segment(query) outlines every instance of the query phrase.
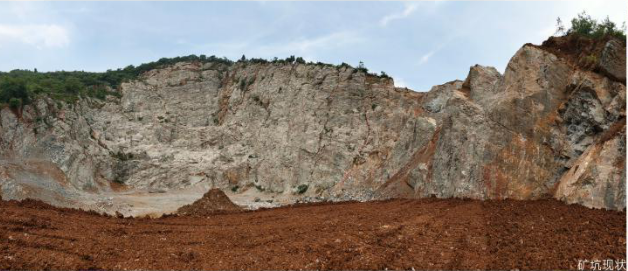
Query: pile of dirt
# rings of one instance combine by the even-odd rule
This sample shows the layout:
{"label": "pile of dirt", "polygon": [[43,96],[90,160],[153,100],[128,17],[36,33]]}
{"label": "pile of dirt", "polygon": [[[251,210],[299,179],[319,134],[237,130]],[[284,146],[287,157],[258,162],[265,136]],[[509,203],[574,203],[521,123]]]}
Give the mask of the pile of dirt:
{"label": "pile of dirt", "polygon": [[189,205],[185,205],[177,210],[177,215],[194,216],[204,216],[223,213],[229,213],[242,211],[243,209],[237,205],[233,203],[223,191],[215,188],[210,190],[204,194],[202,198]]}

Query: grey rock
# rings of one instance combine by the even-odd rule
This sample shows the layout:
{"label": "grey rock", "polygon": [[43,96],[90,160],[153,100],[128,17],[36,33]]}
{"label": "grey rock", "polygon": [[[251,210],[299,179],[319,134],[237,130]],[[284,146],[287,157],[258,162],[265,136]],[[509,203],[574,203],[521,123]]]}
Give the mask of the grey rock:
{"label": "grey rock", "polygon": [[[85,98],[72,105],[41,98],[25,107],[20,118],[6,107],[0,111],[0,185],[3,199],[37,198],[57,205],[79,207],[108,212],[130,209],[111,200],[115,195],[146,192],[154,195],[194,188],[240,188],[234,193],[244,195],[257,186],[264,188],[264,193],[293,197],[300,202],[384,199],[392,197],[447,197],[532,199],[550,196],[592,207],[618,209],[625,207],[624,170],[617,161],[625,152],[625,142],[617,135],[626,129],[617,125],[625,121],[625,86],[603,74],[572,69],[566,61],[537,47],[525,45],[512,57],[503,76],[492,67],[473,66],[464,81],[456,80],[433,88],[427,94],[394,87],[392,80],[369,75],[350,68],[305,64],[265,64],[239,63],[229,66],[216,63],[183,63],[147,72],[138,79],[121,85],[121,98],[109,97],[104,101]],[[294,192],[297,187],[304,184],[309,186],[303,195]]]}

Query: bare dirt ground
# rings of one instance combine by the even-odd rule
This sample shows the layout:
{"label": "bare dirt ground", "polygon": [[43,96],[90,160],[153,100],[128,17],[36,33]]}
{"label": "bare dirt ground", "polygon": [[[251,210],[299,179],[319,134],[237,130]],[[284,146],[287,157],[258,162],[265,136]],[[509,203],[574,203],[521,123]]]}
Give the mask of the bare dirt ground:
{"label": "bare dirt ground", "polygon": [[420,200],[396,200],[360,203],[311,204],[253,211],[213,215],[203,217],[173,216],[156,219],[143,218],[123,219],[68,209],[57,209],[35,201],[15,202],[0,201],[0,269],[187,269],[274,269],[516,269],[577,269],[578,259],[624,259],[626,251],[625,212],[594,210],[553,200],[523,201],[489,201],[424,199]]}

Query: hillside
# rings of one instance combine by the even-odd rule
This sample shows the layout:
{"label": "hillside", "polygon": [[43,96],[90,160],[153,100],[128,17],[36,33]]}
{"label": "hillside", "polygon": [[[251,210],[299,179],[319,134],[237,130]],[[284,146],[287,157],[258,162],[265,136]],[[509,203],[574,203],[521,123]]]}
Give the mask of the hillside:
{"label": "hillside", "polygon": [[[465,81],[456,80],[437,86],[425,94],[395,87],[391,78],[367,74],[358,68],[290,62],[241,62],[231,63],[204,61],[179,62],[143,72],[137,79],[121,83],[116,94],[102,99],[85,97],[74,101],[58,101],[43,94],[18,110],[5,105],[0,112],[0,188],[3,199],[34,198],[59,206],[135,214],[142,208],[155,212],[171,211],[198,198],[210,188],[220,188],[243,198],[243,205],[255,206],[252,195],[283,198],[283,202],[333,200],[371,200],[395,197],[418,198],[422,197],[489,199],[531,199],[552,198],[596,208],[625,209],[625,45],[616,39],[578,40],[567,37],[551,39],[540,46],[526,44],[512,57],[503,75],[492,67],[472,66]],[[179,191],[187,191],[195,196],[181,197]],[[131,197],[142,194],[141,200]]]}

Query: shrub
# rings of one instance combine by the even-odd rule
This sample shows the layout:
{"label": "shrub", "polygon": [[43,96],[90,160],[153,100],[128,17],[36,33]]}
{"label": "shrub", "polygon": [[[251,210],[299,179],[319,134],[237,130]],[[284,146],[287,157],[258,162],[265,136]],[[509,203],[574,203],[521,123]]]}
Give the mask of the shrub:
{"label": "shrub", "polygon": [[368,69],[367,69],[362,61],[360,61],[358,67],[357,66],[357,71],[361,72],[368,73]]}
{"label": "shrub", "polygon": [[306,184],[302,184],[297,187],[297,192],[298,194],[302,194],[306,192],[308,189],[308,185]]}
{"label": "shrub", "polygon": [[160,68],[180,62],[185,61],[192,62],[215,63],[227,65],[234,64],[230,59],[213,56],[207,57],[201,54],[201,57],[193,55],[170,58],[162,58],[157,61],[143,64],[136,66],[130,65],[122,69],[108,70],[105,72],[64,71],[48,72],[43,73],[36,70],[15,70],[8,72],[0,72],[0,102],[7,103],[11,97],[21,98],[24,104],[30,104],[30,93],[43,94],[48,94],[55,99],[70,102],[77,100],[79,95],[85,95],[98,98],[103,99],[108,95],[120,96],[119,92],[111,90],[118,89],[121,83],[138,78],[142,74],[153,69]]}
{"label": "shrub", "polygon": [[[576,16],[578,17],[572,19],[571,21],[572,27],[565,33],[570,34],[576,34],[586,36],[592,38],[600,38],[609,35],[621,39],[625,41],[626,39],[625,31],[624,27],[620,28],[613,22],[607,17],[607,18],[600,22],[594,19],[584,11]],[[562,30],[562,24],[558,18],[557,23],[557,33],[560,33]]]}
{"label": "shrub", "polygon": [[338,68],[352,68],[352,66],[344,62],[342,62],[339,66],[338,64]]}
{"label": "shrub", "polygon": [[10,98],[9,102],[9,106],[14,109],[20,108],[22,104],[22,100],[19,98]]}
{"label": "shrub", "polygon": [[237,192],[239,188],[239,187],[237,184],[235,187],[234,185],[231,189],[232,192]]}
{"label": "shrub", "polygon": [[245,91],[247,86],[247,81],[245,79],[241,79],[239,83],[239,89],[243,91]]}
{"label": "shrub", "polygon": [[588,65],[593,66],[598,63],[598,58],[594,55],[593,54],[586,56],[584,59],[585,65]]}
{"label": "shrub", "polygon": [[14,99],[18,99],[21,105],[30,103],[30,94],[27,88],[26,81],[21,78],[14,78],[6,77],[0,79],[0,102],[9,103]]}
{"label": "shrub", "polygon": [[72,76],[67,78],[66,79],[64,83],[65,92],[72,94],[78,94],[83,90],[84,86],[83,83],[77,78]]}

